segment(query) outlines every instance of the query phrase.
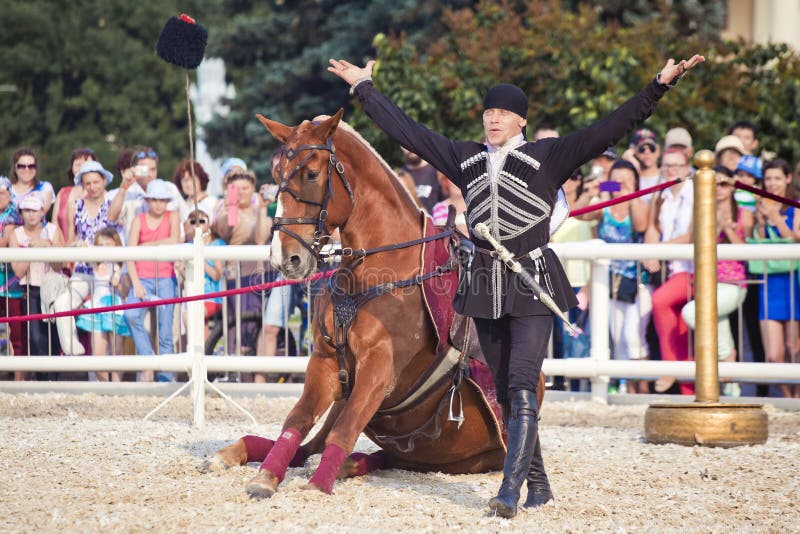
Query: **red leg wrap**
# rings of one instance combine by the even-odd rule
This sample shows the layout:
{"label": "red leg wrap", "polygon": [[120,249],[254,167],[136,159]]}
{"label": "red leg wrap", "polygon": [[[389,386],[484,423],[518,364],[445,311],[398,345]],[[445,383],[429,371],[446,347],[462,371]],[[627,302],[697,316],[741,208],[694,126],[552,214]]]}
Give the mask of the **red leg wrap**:
{"label": "red leg wrap", "polygon": [[306,454],[302,447],[298,447],[297,451],[292,459],[289,464],[289,467],[303,467],[307,458]]}
{"label": "red leg wrap", "polygon": [[385,459],[382,451],[370,454],[355,452],[350,455],[350,458],[357,462],[358,468],[356,472],[353,476],[362,476],[385,467]]}
{"label": "red leg wrap", "polygon": [[247,435],[242,438],[245,444],[247,455],[247,462],[263,462],[275,443],[274,441],[263,437],[251,435]]}
{"label": "red leg wrap", "polygon": [[334,482],[340,470],[346,456],[345,451],[337,445],[333,444],[328,444],[325,449],[322,456],[321,462],[315,473],[309,481],[314,484],[327,494],[331,494],[333,489]]}
{"label": "red leg wrap", "polygon": [[300,433],[293,429],[284,429],[279,438],[274,445],[261,465],[260,470],[267,470],[277,477],[279,483],[283,481],[287,468],[295,455],[300,445],[301,439]]}

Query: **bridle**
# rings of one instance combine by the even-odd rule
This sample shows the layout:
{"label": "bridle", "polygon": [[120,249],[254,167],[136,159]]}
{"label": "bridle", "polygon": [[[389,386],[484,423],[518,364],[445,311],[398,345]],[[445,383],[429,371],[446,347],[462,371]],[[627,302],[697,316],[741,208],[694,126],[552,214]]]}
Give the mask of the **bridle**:
{"label": "bridle", "polygon": [[[277,171],[280,180],[278,189],[279,193],[285,192],[292,196],[297,202],[320,207],[320,211],[316,217],[273,217],[273,232],[277,230],[285,233],[297,241],[313,255],[319,265],[332,255],[321,251],[323,238],[327,238],[326,223],[328,216],[328,203],[333,197],[333,175],[335,170],[342,182],[349,195],[352,209],[354,205],[354,196],[353,191],[346,177],[344,165],[336,156],[332,138],[330,136],[325,145],[311,144],[302,145],[296,148],[283,148],[281,162],[284,155],[289,163],[294,160],[303,152],[310,151],[288,175],[284,175],[280,162]],[[289,187],[290,181],[297,173],[301,171],[314,156],[319,149],[329,152],[326,181],[322,201],[320,202],[306,199]],[[311,245],[298,234],[286,227],[292,225],[313,225],[315,229]]]}

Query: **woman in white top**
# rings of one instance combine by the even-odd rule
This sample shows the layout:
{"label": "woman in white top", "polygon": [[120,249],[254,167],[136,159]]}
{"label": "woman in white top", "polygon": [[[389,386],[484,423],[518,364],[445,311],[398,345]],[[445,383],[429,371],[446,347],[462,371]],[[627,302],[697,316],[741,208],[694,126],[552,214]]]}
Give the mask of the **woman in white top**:
{"label": "woman in white top", "polygon": [[[655,291],[652,298],[654,326],[658,335],[662,360],[675,361],[689,360],[688,341],[688,327],[681,315],[682,308],[693,296],[693,265],[691,261],[683,260],[670,260],[667,265],[668,277]],[[687,244],[692,242],[693,234],[693,183],[687,180],[680,182],[665,190],[656,197],[649,227],[645,236],[645,243]],[[690,165],[685,153],[677,149],[667,149],[663,155],[661,168],[665,181],[689,177]],[[675,377],[661,377],[656,382],[656,391],[663,392],[671,388],[675,381]],[[691,383],[680,383],[681,394],[694,394],[694,385]],[[658,269],[658,262],[642,262],[651,273]]]}

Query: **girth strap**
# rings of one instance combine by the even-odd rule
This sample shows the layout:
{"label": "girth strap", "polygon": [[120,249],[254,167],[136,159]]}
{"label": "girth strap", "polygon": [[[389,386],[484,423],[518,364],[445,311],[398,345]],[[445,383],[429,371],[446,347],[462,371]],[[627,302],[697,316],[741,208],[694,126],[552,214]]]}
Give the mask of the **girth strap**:
{"label": "girth strap", "polygon": [[[342,269],[329,279],[329,297],[317,314],[318,326],[325,342],[336,351],[339,368],[338,376],[340,381],[344,398],[348,400],[350,392],[350,374],[347,368],[346,352],[348,333],[359,308],[373,299],[395,290],[415,285],[419,285],[432,278],[441,276],[455,269],[455,262],[451,257],[445,264],[437,266],[433,271],[405,280],[381,284],[353,294],[345,293],[339,289],[337,282],[338,276],[346,276],[347,270]],[[331,305],[333,309],[334,329],[333,335],[327,331],[324,322],[324,310]]]}

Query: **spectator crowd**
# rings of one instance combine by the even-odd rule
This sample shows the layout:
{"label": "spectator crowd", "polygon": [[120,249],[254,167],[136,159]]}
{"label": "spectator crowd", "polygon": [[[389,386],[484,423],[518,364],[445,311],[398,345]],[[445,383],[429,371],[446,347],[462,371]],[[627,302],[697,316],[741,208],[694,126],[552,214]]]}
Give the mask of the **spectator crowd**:
{"label": "spectator crowd", "polygon": [[[198,227],[206,246],[266,244],[270,234],[271,216],[276,210],[275,188],[266,184],[256,193],[257,177],[240,158],[228,158],[221,168],[226,192],[221,199],[208,193],[209,175],[198,162],[180,161],[170,180],[160,179],[158,151],[150,147],[122,150],[114,164],[119,187],[111,188],[116,174],[104,166],[90,148],[75,149],[65,172],[70,185],[56,192],[51,183],[39,177],[36,152],[27,146],[13,152],[9,176],[0,176],[0,247],[86,247],[170,245],[193,240]],[[184,271],[182,264],[165,261],[130,261],[123,264],[108,261],[93,263],[0,262],[0,314],[7,317],[173,298],[179,294]],[[0,349],[3,355],[152,355],[178,352],[185,327],[180,305],[162,305],[154,307],[59,318],[53,322],[38,320],[3,324],[0,330]],[[219,291],[222,287],[245,287],[277,278],[267,262],[208,262],[205,267],[205,292]],[[277,354],[279,336],[267,321],[278,324],[279,331],[286,326],[284,316],[289,314],[291,298],[303,298],[302,292],[277,291],[273,294],[249,293],[229,300],[228,318],[261,313],[274,298],[287,301],[271,305],[276,312],[264,315],[264,328],[275,335],[269,354]],[[263,334],[251,321],[248,325],[250,340],[243,341],[231,332],[227,351],[249,352]],[[206,329],[211,321],[221,321],[222,299],[205,301]],[[141,381],[174,381],[174,374],[142,371],[135,378]],[[16,372],[14,379],[53,379],[53,374]],[[124,380],[123,373],[91,373],[96,380]]]}
{"label": "spectator crowd", "polygon": [[[13,152],[9,175],[0,177],[0,247],[158,246],[194,240],[196,227],[207,246],[267,244],[276,207],[276,186],[266,183],[258,190],[259,180],[242,159],[230,157],[222,166],[224,197],[208,194],[209,175],[198,162],[180,161],[170,180],[160,179],[158,152],[149,146],[122,150],[111,172],[88,147],[75,150],[65,170],[70,185],[57,190],[38,174],[36,151],[24,147]],[[588,174],[578,169],[561,187],[570,211],[680,178],[678,182],[665,189],[568,219],[550,236],[554,243],[599,239],[611,243],[691,243],[693,239],[693,140],[686,127],[670,128],[661,144],[659,135],[646,127],[635,131],[622,154],[611,147],[591,161]],[[610,334],[613,359],[691,360],[691,332],[695,323],[692,261],[616,260],[610,265]],[[800,279],[795,261],[718,261],[719,361],[797,362],[800,357]],[[125,302],[152,301],[177,296],[183,272],[181,263],[135,260],[122,265],[111,262],[61,264],[17,262],[0,264],[0,314],[5,316],[96,307]],[[800,241],[800,218],[793,207],[733,187],[735,180],[786,198],[798,200],[795,178],[800,170],[784,160],[759,153],[758,131],[751,122],[736,122],[715,145],[717,243],[792,243]],[[4,355],[156,354],[176,352],[183,329],[181,307],[169,305],[150,309],[138,309],[45,321],[7,323],[0,333],[0,348]],[[241,335],[255,339],[238,347],[242,353],[275,354],[293,308],[303,305],[304,294],[287,286],[266,295],[253,292],[234,298],[205,301],[207,322],[253,313],[260,317],[258,324],[237,323]],[[458,229],[466,235],[465,202],[458,188],[415,154],[403,151],[403,167],[396,172],[437,224],[445,223],[450,205],[456,208]],[[553,331],[553,357],[587,357],[590,351],[588,330],[606,325],[592,325],[589,313],[590,268],[587,261],[565,260],[565,269],[580,304],[570,316],[588,331],[584,340],[565,335],[560,324]],[[205,292],[251,285],[279,278],[266,262],[208,262],[205,266]],[[620,379],[611,383],[612,392],[693,394],[693,383],[661,376],[653,381]],[[723,383],[724,394],[778,395],[800,398],[800,385],[784,384],[772,387]],[[173,381],[174,374],[142,371],[136,379]],[[558,135],[556,129],[542,124],[533,134],[534,139]],[[97,380],[123,380],[123,373],[92,373]],[[556,388],[581,389],[585,384],[556,380]],[[262,382],[275,377],[242,375],[241,379]],[[54,378],[18,372],[14,379]]]}

